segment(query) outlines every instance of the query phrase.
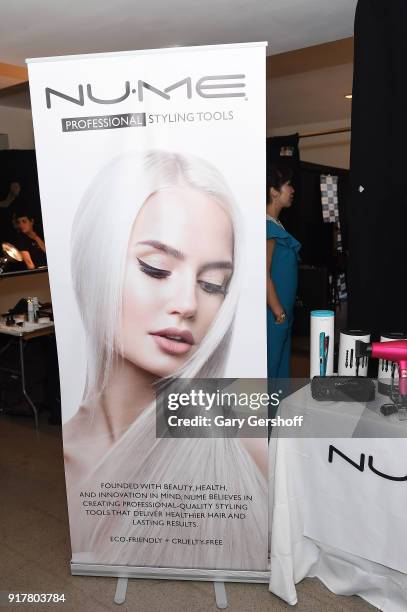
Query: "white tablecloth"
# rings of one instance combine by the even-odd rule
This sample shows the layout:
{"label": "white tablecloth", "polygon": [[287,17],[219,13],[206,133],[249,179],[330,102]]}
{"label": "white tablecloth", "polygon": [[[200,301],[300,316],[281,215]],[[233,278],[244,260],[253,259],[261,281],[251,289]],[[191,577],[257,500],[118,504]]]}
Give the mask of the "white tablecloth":
{"label": "white tablecloth", "polygon": [[[270,591],[292,604],[297,603],[296,584],[306,577],[317,577],[334,593],[345,595],[357,594],[385,612],[405,612],[407,608],[407,480],[400,479],[407,476],[407,440],[399,437],[391,438],[280,438],[270,439],[270,465],[272,500],[271,509],[271,570]],[[308,411],[313,409],[308,387],[287,400],[291,411],[308,401]],[[394,419],[383,421],[385,431],[390,432],[393,424],[397,436],[405,426]],[[364,435],[360,420],[356,417],[354,432]],[[341,404],[326,406],[326,408],[340,415]],[[343,416],[348,424],[351,408],[348,403]],[[325,404],[315,403],[315,411],[323,410]],[[329,462],[329,448],[332,456]]]}

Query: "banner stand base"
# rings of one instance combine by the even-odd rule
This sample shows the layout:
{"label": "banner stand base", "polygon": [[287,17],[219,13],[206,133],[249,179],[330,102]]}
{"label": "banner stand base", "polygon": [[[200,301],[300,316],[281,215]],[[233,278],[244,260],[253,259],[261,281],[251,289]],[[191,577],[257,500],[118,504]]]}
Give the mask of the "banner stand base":
{"label": "banner stand base", "polygon": [[109,565],[71,562],[71,575],[96,576],[126,578],[185,580],[224,582],[269,583],[270,578],[270,571],[229,570],[182,568],[141,567],[122,565]]}
{"label": "banner stand base", "polygon": [[226,609],[228,605],[224,582],[231,582],[260,583],[268,584],[270,579],[270,571],[220,570],[189,569],[175,568],[157,568],[77,563],[71,562],[71,575],[118,577],[114,601],[117,605],[125,602],[128,582],[128,578],[174,580],[213,581],[214,585],[216,605],[220,609]]}
{"label": "banner stand base", "polygon": [[215,580],[214,584],[215,598],[218,609],[226,609],[228,606],[227,596],[224,582],[216,582]]}
{"label": "banner stand base", "polygon": [[[218,609],[226,609],[228,606],[227,596],[224,582],[215,581],[214,584],[215,599],[216,603]],[[118,605],[125,603],[126,599],[127,590],[128,582],[128,578],[119,577],[117,580],[116,590],[114,598],[114,603]]]}
{"label": "banner stand base", "polygon": [[127,590],[128,582],[128,578],[124,578],[120,577],[117,580],[116,592],[115,593],[114,599],[114,603],[120,605],[124,603],[126,599]]}

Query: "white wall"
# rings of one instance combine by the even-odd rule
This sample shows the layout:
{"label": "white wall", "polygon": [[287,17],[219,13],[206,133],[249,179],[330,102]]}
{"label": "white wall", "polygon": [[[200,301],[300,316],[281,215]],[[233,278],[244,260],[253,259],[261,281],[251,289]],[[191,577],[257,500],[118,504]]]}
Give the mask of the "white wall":
{"label": "white wall", "polygon": [[[299,143],[301,160],[341,168],[349,169],[350,147],[350,140],[351,136],[350,131],[345,133],[301,139]],[[301,135],[310,132],[318,132],[330,130],[338,128],[350,127],[350,121],[346,119],[333,121],[299,125],[293,125],[272,129],[268,135],[271,136],[279,136],[293,134],[297,132]]]}
{"label": "white wall", "polygon": [[9,149],[34,149],[34,141],[31,110],[4,106],[0,106],[0,133],[7,134],[9,142]]}
{"label": "white wall", "polygon": [[7,134],[0,133],[0,150],[5,149],[9,149],[8,136]]}

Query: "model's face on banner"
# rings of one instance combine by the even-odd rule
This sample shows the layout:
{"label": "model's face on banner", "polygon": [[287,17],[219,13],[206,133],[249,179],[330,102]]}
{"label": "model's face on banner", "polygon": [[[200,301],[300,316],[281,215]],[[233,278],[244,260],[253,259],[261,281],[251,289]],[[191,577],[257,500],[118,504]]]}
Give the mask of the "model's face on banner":
{"label": "model's face on banner", "polygon": [[135,220],[130,237],[123,292],[123,315],[118,341],[123,357],[144,370],[161,377],[173,374],[198,348],[223,303],[233,268],[233,230],[230,218],[216,200],[205,193],[188,187],[180,186],[159,191],[148,198]]}

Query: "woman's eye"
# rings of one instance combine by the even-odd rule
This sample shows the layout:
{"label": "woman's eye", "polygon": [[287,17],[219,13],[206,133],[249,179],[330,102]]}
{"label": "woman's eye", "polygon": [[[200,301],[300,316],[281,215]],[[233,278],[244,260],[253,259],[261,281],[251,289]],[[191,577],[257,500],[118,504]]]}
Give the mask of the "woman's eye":
{"label": "woman's eye", "polygon": [[150,265],[138,258],[136,259],[139,263],[141,271],[150,276],[154,278],[158,278],[159,279],[168,277],[171,273],[170,271],[154,267]]}
{"label": "woman's eye", "polygon": [[210,294],[218,294],[225,295],[226,293],[226,288],[224,284],[221,285],[204,281],[200,280],[199,279],[198,283],[202,289],[206,292]]}

